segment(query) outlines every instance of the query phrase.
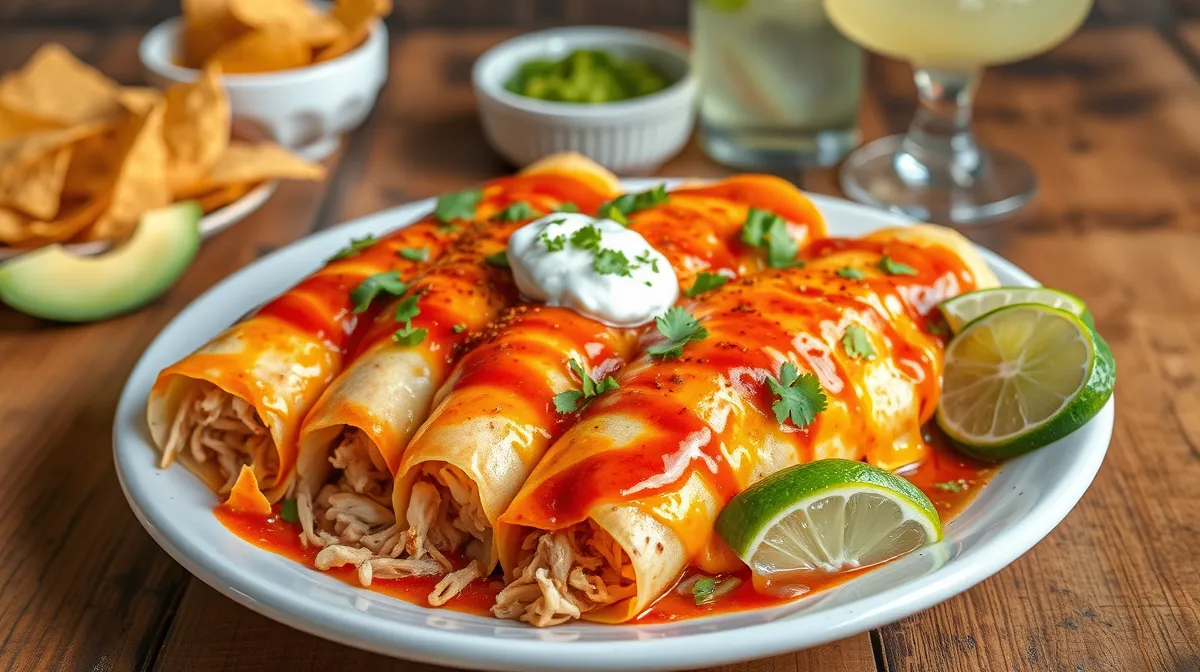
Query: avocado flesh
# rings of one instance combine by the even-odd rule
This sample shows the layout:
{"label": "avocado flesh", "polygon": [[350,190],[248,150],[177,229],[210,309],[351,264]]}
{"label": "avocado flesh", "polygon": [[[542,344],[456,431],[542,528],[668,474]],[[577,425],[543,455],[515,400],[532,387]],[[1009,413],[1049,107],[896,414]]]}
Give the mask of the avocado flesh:
{"label": "avocado flesh", "polygon": [[144,214],[130,239],[116,249],[95,257],[82,257],[71,254],[57,244],[21,256],[0,265],[0,301],[20,311],[36,317],[66,322],[88,322],[106,319],[133,310],[155,299],[172,286],[195,257],[201,238],[198,225],[203,213],[195,202],[185,202]]}

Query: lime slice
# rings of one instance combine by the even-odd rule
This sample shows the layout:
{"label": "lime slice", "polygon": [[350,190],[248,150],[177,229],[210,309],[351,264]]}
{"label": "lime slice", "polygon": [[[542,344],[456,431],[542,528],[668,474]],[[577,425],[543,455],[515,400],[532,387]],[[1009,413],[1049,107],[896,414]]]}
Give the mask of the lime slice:
{"label": "lime slice", "polygon": [[825,459],[781,470],[756,483],[732,499],[719,516],[715,529],[739,556],[761,577],[808,572],[831,573],[874,565],[942,539],[941,520],[929,499],[911,483],[889,472],[856,461],[841,459]]}
{"label": "lime slice", "polygon": [[1090,328],[1094,328],[1094,321],[1084,302],[1074,295],[1058,290],[1041,287],[1001,287],[973,291],[950,299],[938,305],[953,333],[958,333],[966,324],[980,316],[1002,307],[1024,303],[1034,303],[1062,309],[1079,316]]}
{"label": "lime slice", "polygon": [[1046,445],[1078,429],[1098,413],[1112,395],[1115,382],[1115,363],[1107,344],[1078,316],[1065,310],[1037,304],[1019,304],[992,311],[967,324],[950,342],[946,351],[942,398],[937,413],[938,424],[964,452],[990,461],[1019,455]]}

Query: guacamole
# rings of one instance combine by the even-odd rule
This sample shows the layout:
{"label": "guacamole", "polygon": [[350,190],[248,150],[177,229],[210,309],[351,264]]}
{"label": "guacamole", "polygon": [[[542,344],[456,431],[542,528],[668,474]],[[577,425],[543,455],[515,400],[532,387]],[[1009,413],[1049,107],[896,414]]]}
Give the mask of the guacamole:
{"label": "guacamole", "polygon": [[600,50],[577,50],[560,60],[537,59],[524,63],[505,85],[505,89],[517,94],[542,100],[584,104],[596,104],[626,100],[651,94],[666,88],[670,83],[666,76],[648,63],[634,59],[622,59]]}

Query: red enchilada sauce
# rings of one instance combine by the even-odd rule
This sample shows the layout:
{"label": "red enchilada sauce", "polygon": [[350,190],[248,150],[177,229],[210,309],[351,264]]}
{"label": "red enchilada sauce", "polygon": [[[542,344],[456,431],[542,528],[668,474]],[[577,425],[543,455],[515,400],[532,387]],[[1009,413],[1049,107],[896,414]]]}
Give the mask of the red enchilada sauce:
{"label": "red enchilada sauce", "polygon": [[[945,525],[957,517],[981,491],[994,472],[994,467],[978,463],[952,450],[940,430],[931,425],[926,430],[932,449],[926,462],[898,472],[920,488],[932,500]],[[872,569],[868,568],[815,579],[808,592],[797,598],[785,598],[761,594],[754,590],[748,568],[743,568],[740,572],[723,578],[738,577],[742,585],[709,603],[697,605],[690,592],[668,591],[633,622],[641,624],[658,623],[777,606],[835,587]],[[248,543],[311,567],[320,548],[303,548],[299,542],[300,525],[281,520],[277,504],[270,518],[234,512],[219,506],[214,509],[215,515],[225,527]],[[487,616],[497,594],[502,587],[502,578],[498,572],[486,580],[478,580],[441,608]],[[427,607],[426,598],[441,576],[373,581],[369,590]],[[357,574],[353,567],[348,566],[321,572],[358,588]],[[690,568],[683,578],[695,573]]]}

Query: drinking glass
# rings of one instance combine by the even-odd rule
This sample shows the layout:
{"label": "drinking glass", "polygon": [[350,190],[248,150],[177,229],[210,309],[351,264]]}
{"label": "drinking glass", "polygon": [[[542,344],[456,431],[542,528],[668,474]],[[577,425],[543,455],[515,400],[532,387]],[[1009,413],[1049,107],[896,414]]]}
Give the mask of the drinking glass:
{"label": "drinking glass", "polygon": [[971,104],[983,67],[1020,60],[1047,51],[1067,38],[1085,20],[1093,0],[823,0],[831,22],[849,38],[868,49],[912,62],[919,103],[916,117],[906,134],[887,137],[860,147],[845,160],[840,175],[843,191],[856,200],[928,221],[960,225],[976,223],[1012,213],[1027,203],[1036,191],[1036,177],[1029,165],[1011,152],[978,146],[971,128]]}

